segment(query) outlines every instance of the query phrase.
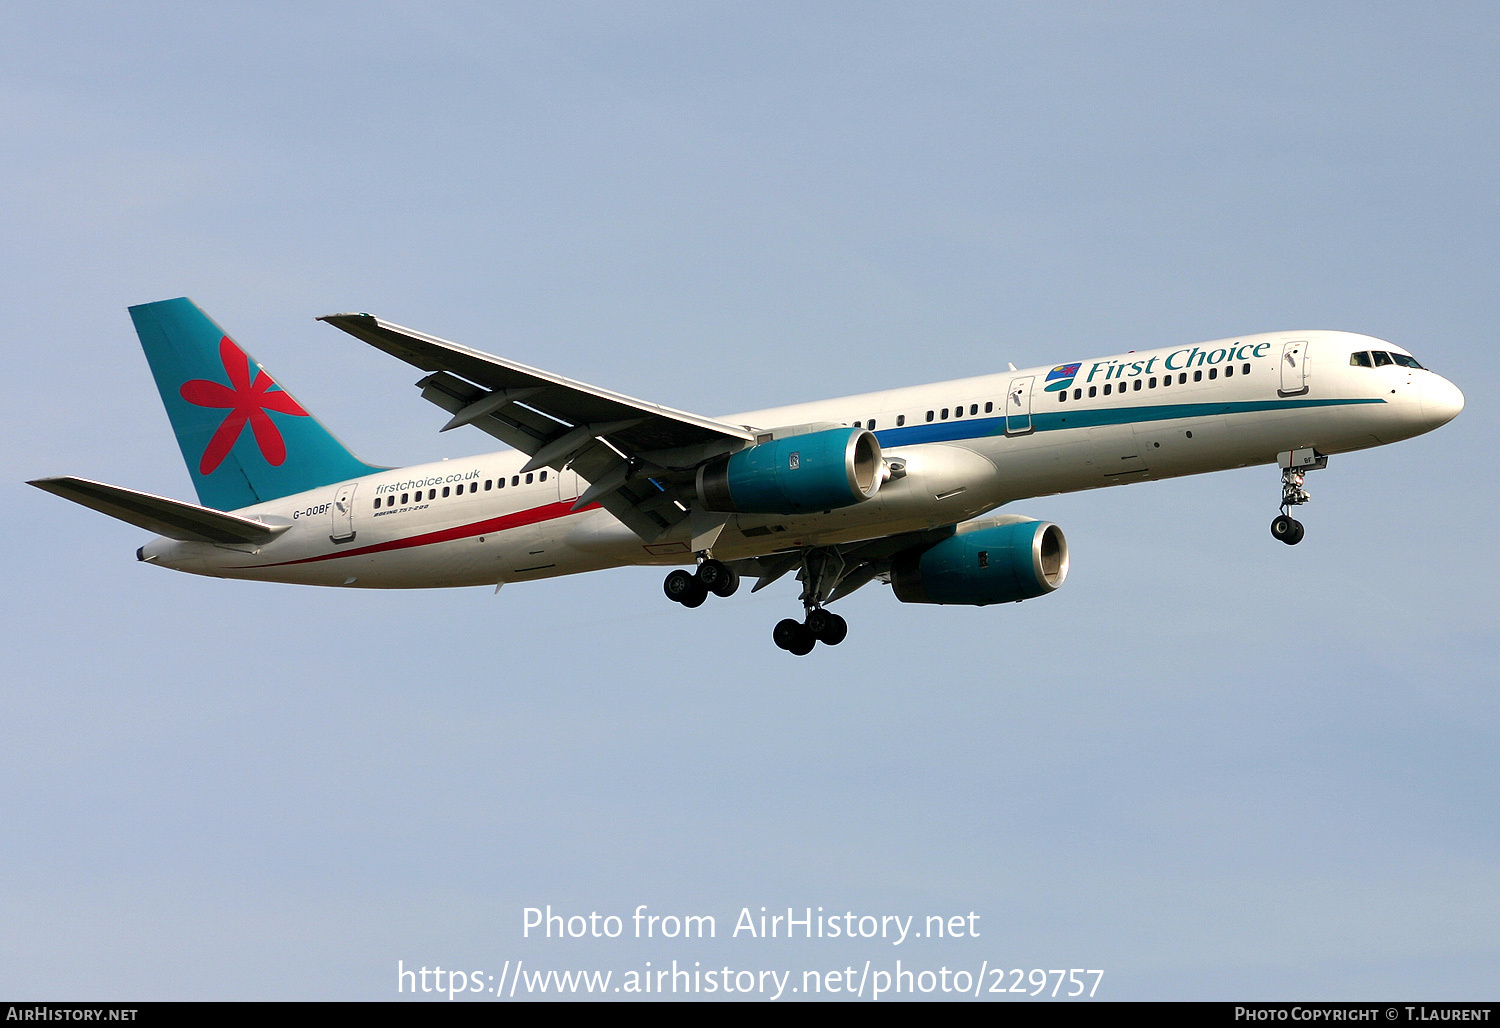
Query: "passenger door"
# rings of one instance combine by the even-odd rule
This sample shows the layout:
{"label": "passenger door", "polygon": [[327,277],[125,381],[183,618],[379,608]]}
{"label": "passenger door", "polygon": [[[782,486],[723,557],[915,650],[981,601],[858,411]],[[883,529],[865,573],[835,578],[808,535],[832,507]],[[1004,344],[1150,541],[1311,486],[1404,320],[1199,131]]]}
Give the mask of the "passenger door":
{"label": "passenger door", "polygon": [[357,483],[346,483],[339,488],[331,508],[331,524],[330,537],[332,542],[341,543],[354,539],[355,533],[352,524],[354,494],[357,488]]}
{"label": "passenger door", "polygon": [[1291,341],[1284,343],[1280,366],[1280,382],[1279,395],[1286,396],[1299,395],[1308,392],[1307,379],[1308,375],[1307,358],[1309,345],[1307,341]]}
{"label": "passenger door", "polygon": [[1033,430],[1031,411],[1032,391],[1034,377],[1012,379],[1005,404],[1005,434],[1010,435],[1017,435],[1029,433]]}

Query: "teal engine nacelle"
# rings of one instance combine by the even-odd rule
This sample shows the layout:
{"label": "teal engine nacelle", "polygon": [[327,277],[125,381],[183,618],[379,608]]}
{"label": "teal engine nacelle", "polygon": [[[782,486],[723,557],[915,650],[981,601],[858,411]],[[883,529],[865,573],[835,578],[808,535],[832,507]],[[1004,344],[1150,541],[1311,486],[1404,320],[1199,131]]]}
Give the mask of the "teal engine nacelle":
{"label": "teal engine nacelle", "polygon": [[1015,602],[1049,593],[1059,587],[1066,577],[1069,561],[1065,537],[1056,524],[1031,520],[1019,520],[960,532],[926,549],[898,555],[892,565],[891,582],[898,599],[902,602],[975,605]]}
{"label": "teal engine nacelle", "polygon": [[843,508],[874,497],[885,477],[881,448],[874,434],[863,428],[838,428],[775,439],[708,462],[698,469],[697,494],[706,509],[719,512],[793,515]]}

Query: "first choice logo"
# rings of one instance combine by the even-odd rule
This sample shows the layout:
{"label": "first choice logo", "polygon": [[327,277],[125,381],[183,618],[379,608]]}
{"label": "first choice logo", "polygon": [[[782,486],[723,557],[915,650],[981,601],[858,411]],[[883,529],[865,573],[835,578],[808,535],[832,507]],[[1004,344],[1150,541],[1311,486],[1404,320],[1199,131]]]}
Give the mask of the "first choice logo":
{"label": "first choice logo", "polygon": [[1120,361],[1113,358],[1093,363],[1085,382],[1093,382],[1097,374],[1103,380],[1124,379],[1157,373],[1156,364],[1161,361],[1162,370],[1175,372],[1186,369],[1265,357],[1269,353],[1272,343],[1235,344],[1206,351],[1197,346],[1172,351],[1164,357],[1160,354],[1129,362]]}
{"label": "first choice logo", "polygon": [[1062,390],[1071,385],[1081,365],[1080,363],[1072,363],[1056,367],[1049,372],[1045,380],[1045,391],[1050,392]]}

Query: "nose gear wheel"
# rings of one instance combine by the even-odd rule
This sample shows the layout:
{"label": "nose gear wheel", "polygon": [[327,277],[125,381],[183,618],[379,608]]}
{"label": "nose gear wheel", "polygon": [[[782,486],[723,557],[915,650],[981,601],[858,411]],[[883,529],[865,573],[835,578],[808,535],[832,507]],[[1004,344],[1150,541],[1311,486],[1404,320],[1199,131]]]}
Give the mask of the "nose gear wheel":
{"label": "nose gear wheel", "polygon": [[1327,457],[1318,455],[1312,447],[1279,453],[1277,463],[1281,466],[1282,482],[1281,512],[1271,523],[1271,533],[1274,538],[1288,545],[1295,545],[1301,541],[1305,534],[1304,526],[1289,514],[1291,507],[1309,503],[1310,496],[1304,487],[1306,472],[1327,467]]}
{"label": "nose gear wheel", "polygon": [[1278,540],[1289,545],[1294,545],[1301,541],[1305,533],[1304,526],[1298,521],[1284,513],[1274,518],[1271,524],[1271,534]]}

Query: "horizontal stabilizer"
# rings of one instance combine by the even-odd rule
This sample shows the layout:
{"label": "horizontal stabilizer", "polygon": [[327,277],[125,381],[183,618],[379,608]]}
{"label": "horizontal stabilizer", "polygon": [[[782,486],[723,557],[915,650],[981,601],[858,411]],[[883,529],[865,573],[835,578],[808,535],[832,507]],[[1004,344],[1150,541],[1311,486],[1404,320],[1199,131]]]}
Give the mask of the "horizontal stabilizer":
{"label": "horizontal stabilizer", "polygon": [[266,542],[283,532],[289,525],[270,525],[251,519],[168,498],[69,476],[32,480],[29,484],[140,528],[177,540],[231,544],[253,544]]}

